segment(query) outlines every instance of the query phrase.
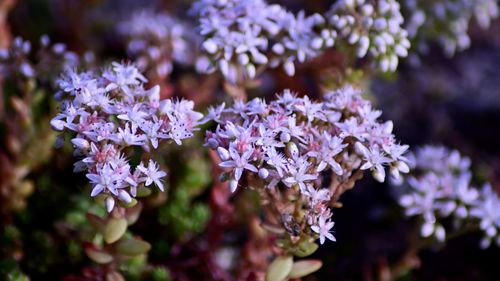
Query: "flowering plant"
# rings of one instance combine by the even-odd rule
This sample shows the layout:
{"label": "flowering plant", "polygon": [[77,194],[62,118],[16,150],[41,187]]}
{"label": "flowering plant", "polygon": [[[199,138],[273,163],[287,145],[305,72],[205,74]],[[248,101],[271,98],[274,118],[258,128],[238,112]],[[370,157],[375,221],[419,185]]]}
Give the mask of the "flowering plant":
{"label": "flowering plant", "polygon": [[[142,84],[147,81],[134,65],[113,63],[112,67],[104,70],[101,77],[92,72],[84,72],[80,73],[70,70],[58,81],[61,90],[56,97],[62,100],[61,111],[51,122],[53,128],[59,132],[69,131],[77,134],[70,139],[75,148],[74,154],[83,158],[75,163],[75,171],[87,171],[86,175],[93,187],[91,195],[93,197],[103,193],[106,197],[105,201],[108,212],[113,210],[116,198],[129,205],[142,185],[146,187],[154,183],[160,190],[164,190],[162,179],[167,174],[160,170],[157,163],[150,158],[145,165],[142,161],[133,170],[124,152],[127,147],[140,147],[149,152],[151,148],[157,149],[160,140],[171,140],[181,145],[183,139],[192,137],[202,115],[193,110],[194,103],[187,101],[160,100],[159,86],[146,90]],[[60,143],[64,137],[61,133],[59,139]]]}
{"label": "flowering plant", "polygon": [[[497,280],[498,267],[490,262],[500,258],[500,201],[498,191],[498,108],[498,34],[498,0],[386,0],[290,1],[240,0],[148,1],[147,5],[134,1],[28,1],[0,0],[0,245],[0,280],[46,279],[71,281],[170,280],[322,280],[430,280],[437,279]],[[446,143],[448,147],[424,145],[428,143]],[[50,37],[64,43],[52,43]]]}
{"label": "flowering plant", "polygon": [[423,237],[435,236],[442,243],[446,238],[447,228],[451,229],[452,234],[479,228],[485,235],[481,242],[481,248],[487,248],[493,239],[499,245],[498,230],[500,223],[500,198],[492,189],[491,185],[486,183],[480,190],[471,184],[473,175],[470,169],[471,162],[469,158],[462,156],[458,151],[454,151],[438,146],[426,146],[419,149],[414,156],[412,174],[408,177],[404,191],[399,198],[399,202],[405,209],[405,214],[409,216],[419,216],[423,219],[420,232]]}
{"label": "flowering plant", "polygon": [[[221,161],[218,165],[226,170],[220,177],[229,181],[230,188],[233,193],[241,186],[255,190],[259,195],[267,216],[263,227],[281,238],[278,244],[284,251],[281,255],[291,254],[302,257],[312,254],[317,248],[313,241],[319,238],[321,245],[328,239],[335,241],[332,231],[334,225],[331,207],[340,207],[339,196],[354,186],[356,181],[361,178],[364,170],[370,170],[377,181],[383,182],[385,178],[385,167],[389,167],[392,176],[399,178],[401,172],[406,174],[409,170],[404,154],[409,146],[398,144],[392,132],[392,122],[381,123],[377,120],[381,112],[373,109],[370,103],[361,97],[361,92],[348,86],[338,90],[325,93],[324,100],[319,102],[312,101],[306,96],[301,99],[287,89],[273,101],[268,104],[261,99],[254,99],[246,103],[239,101],[227,109],[224,104],[216,108],[211,108],[206,118],[217,122],[217,130],[207,132],[206,145],[217,151]],[[268,270],[268,276],[274,270],[272,264]]]}

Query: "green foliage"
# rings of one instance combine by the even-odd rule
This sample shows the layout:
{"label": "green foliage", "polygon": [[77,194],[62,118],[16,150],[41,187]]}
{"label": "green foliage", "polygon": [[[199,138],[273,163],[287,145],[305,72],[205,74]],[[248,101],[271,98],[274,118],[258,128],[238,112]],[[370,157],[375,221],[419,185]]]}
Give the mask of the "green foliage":
{"label": "green foliage", "polygon": [[178,179],[178,183],[172,187],[169,199],[166,204],[160,207],[158,213],[158,220],[161,225],[165,225],[169,227],[169,232],[174,236],[176,240],[182,240],[191,235],[199,233],[205,228],[206,223],[210,217],[210,211],[208,207],[205,203],[195,202],[196,197],[200,195],[207,187],[211,181],[210,168],[207,160],[198,155],[195,155],[180,165],[176,171],[180,171],[181,175]]}

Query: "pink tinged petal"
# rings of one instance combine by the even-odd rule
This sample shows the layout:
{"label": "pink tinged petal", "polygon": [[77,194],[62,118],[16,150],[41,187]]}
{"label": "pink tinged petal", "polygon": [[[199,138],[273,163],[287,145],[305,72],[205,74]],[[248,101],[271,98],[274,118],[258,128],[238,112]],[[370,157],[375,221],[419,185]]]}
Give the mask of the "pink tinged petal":
{"label": "pink tinged petal", "polygon": [[359,142],[356,142],[355,147],[356,151],[365,157],[368,157],[370,154],[369,150]]}
{"label": "pink tinged petal", "polygon": [[258,170],[255,166],[250,164],[246,164],[244,167],[244,168],[253,172],[256,172],[257,174]]}
{"label": "pink tinged petal", "polygon": [[333,229],[333,227],[335,223],[333,222],[328,222],[325,226],[326,229],[330,230],[332,227]]}
{"label": "pink tinged petal", "polygon": [[369,162],[367,162],[363,164],[360,168],[362,170],[370,169],[370,168],[374,166]]}
{"label": "pink tinged petal", "polygon": [[325,236],[324,236],[320,234],[320,244],[324,244],[325,240]]}
{"label": "pink tinged petal", "polygon": [[238,185],[238,181],[234,180],[230,180],[232,181],[229,181],[229,186],[232,193],[234,193],[236,190]]}
{"label": "pink tinged petal", "polygon": [[303,181],[313,181],[317,179],[318,177],[319,176],[308,174],[306,174],[305,176],[304,174]]}
{"label": "pink tinged petal", "polygon": [[295,178],[291,177],[287,177],[289,178],[286,178],[282,180],[284,184],[285,183],[288,186],[295,184],[297,181],[296,182]]}
{"label": "pink tinged petal", "polygon": [[98,184],[92,189],[91,193],[91,197],[95,197],[96,196],[104,191],[104,186],[100,184]]}
{"label": "pink tinged petal", "polygon": [[154,139],[150,139],[152,145],[154,149],[157,149],[158,147],[158,141],[155,137]]}
{"label": "pink tinged petal", "polygon": [[319,172],[323,171],[327,166],[327,163],[325,161],[321,161],[319,165],[318,166],[316,171]]}
{"label": "pink tinged petal", "polygon": [[93,183],[99,183],[100,181],[100,176],[96,174],[86,174],[86,177]]}
{"label": "pink tinged petal", "polygon": [[319,233],[320,233],[320,228],[318,226],[314,225],[312,226],[311,227],[311,228],[314,232]]}
{"label": "pink tinged petal", "polygon": [[117,116],[117,118],[123,120],[130,121],[128,115],[126,114],[121,114]]}
{"label": "pink tinged petal", "polygon": [[330,163],[332,170],[334,173],[340,176],[341,175],[343,175],[343,170],[341,166],[341,165],[336,162],[332,162],[334,163]]}
{"label": "pink tinged petal", "polygon": [[240,167],[236,168],[235,167],[234,173],[235,171],[235,178],[238,182],[239,181],[241,177],[243,172],[243,168],[238,168]]}
{"label": "pink tinged petal", "polygon": [[131,177],[128,177],[124,180],[132,186],[132,187],[136,187],[138,183]]}
{"label": "pink tinged petal", "polygon": [[159,180],[156,180],[155,183],[162,192],[164,191],[164,187],[163,183]]}
{"label": "pink tinged petal", "polygon": [[220,168],[221,167],[228,168],[232,168],[236,166],[236,162],[232,160],[228,160],[230,161],[227,161],[219,163]]}
{"label": "pink tinged petal", "polygon": [[330,240],[335,242],[336,240],[336,239],[331,233],[327,232],[325,235],[325,237],[329,239]]}
{"label": "pink tinged petal", "polygon": [[118,192],[116,188],[112,187],[109,187],[108,185],[107,189],[113,194],[117,196],[118,196]]}
{"label": "pink tinged petal", "polygon": [[148,177],[149,178],[146,178],[145,186],[148,186],[152,184],[153,182],[153,180],[152,179]]}
{"label": "pink tinged petal", "polygon": [[50,122],[51,127],[55,130],[58,131],[63,131],[66,124],[67,123],[61,120],[56,119],[52,119]]}

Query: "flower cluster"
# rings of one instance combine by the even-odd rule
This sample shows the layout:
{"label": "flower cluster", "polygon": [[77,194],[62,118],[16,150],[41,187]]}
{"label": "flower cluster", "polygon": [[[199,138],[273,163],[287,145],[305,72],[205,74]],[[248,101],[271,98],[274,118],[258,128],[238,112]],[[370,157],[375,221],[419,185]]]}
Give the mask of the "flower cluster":
{"label": "flower cluster", "polygon": [[[329,230],[333,227],[329,205],[344,191],[353,187],[363,170],[370,170],[377,180],[385,181],[385,167],[389,167],[392,175],[398,179],[400,172],[406,173],[409,169],[403,154],[409,146],[398,144],[392,132],[392,122],[380,123],[378,119],[382,112],[373,109],[370,103],[361,97],[361,92],[349,86],[327,94],[322,102],[311,101],[307,96],[300,98],[286,90],[273,101],[268,104],[262,99],[254,99],[246,103],[238,101],[231,107],[227,108],[223,105],[210,109],[206,118],[215,121],[218,125],[216,131],[208,131],[206,135],[206,145],[217,151],[222,162],[218,165],[228,170],[221,177],[229,180],[230,190],[235,191],[242,180],[247,180],[248,186],[273,193],[286,192],[293,193],[290,198],[296,198],[297,205],[293,208],[306,208],[301,211],[291,213],[289,207],[284,207],[281,216],[285,229],[295,237],[304,232],[308,235],[318,235],[322,244],[326,238],[334,240]],[[275,200],[281,196],[274,195]]]}
{"label": "flower cluster", "polygon": [[165,13],[156,13],[150,10],[144,10],[135,13],[127,20],[118,25],[118,29],[120,33],[127,37],[127,50],[130,55],[135,58],[135,62],[140,69],[147,69],[153,67],[155,72],[158,77],[164,77],[172,72],[173,67],[173,63],[186,64],[192,64],[195,60],[196,34],[192,32],[192,28],[179,20]]}
{"label": "flower cluster", "polygon": [[452,56],[455,52],[464,50],[470,46],[470,39],[467,33],[471,19],[474,18],[483,29],[487,28],[490,24],[491,20],[497,18],[499,14],[498,4],[497,0],[436,0],[426,1],[406,0],[402,2],[406,16],[406,20],[405,27],[408,31],[410,38],[415,41],[415,45],[418,51],[424,53],[428,51],[428,41],[436,41],[443,47],[446,54]]}
{"label": "flower cluster", "polygon": [[184,101],[160,100],[158,85],[148,90],[144,89],[145,78],[134,65],[113,63],[111,67],[104,70],[101,74],[94,72],[84,72],[78,73],[69,69],[58,82],[61,90],[55,97],[62,100],[61,111],[51,122],[52,127],[59,132],[69,131],[74,134],[71,141],[75,148],[74,154],[83,158],[75,163],[75,171],[86,171],[93,188],[90,196],[105,194],[107,211],[112,211],[116,198],[128,204],[137,194],[137,188],[143,185],[147,187],[153,183],[163,191],[162,178],[166,175],[151,158],[146,164],[141,163],[133,169],[125,155],[125,148],[130,147],[141,147],[145,150],[156,149],[160,140],[173,140],[179,145],[183,139],[191,137],[203,114],[193,111],[194,102]]}
{"label": "flower cluster", "polygon": [[482,248],[488,247],[494,238],[500,246],[500,198],[492,189],[489,184],[485,184],[480,190],[472,185],[472,175],[470,169],[470,159],[462,156],[458,151],[452,151],[440,146],[426,146],[417,150],[416,154],[412,158],[412,174],[406,180],[403,192],[399,198],[400,205],[404,207],[407,216],[421,216],[423,222],[420,230],[421,236],[426,237],[434,236],[437,240],[442,242],[446,239],[447,223],[451,223],[457,230],[463,230],[470,227],[475,228],[479,222],[479,228],[486,234],[481,243]]}
{"label": "flower cluster", "polygon": [[212,59],[210,70],[218,68],[229,82],[239,81],[244,77],[253,78],[258,71],[270,67],[282,66],[288,75],[294,75],[296,62],[302,63],[319,55],[323,49],[334,46],[337,37],[346,41],[351,45],[356,45],[358,58],[365,57],[368,52],[373,55],[380,69],[384,71],[395,71],[399,57],[407,56],[407,50],[410,46],[406,36],[406,32],[401,26],[403,19],[399,10],[399,4],[393,0],[377,1],[374,5],[366,3],[362,0],[354,1],[340,1],[334,5],[327,15],[328,20],[320,14],[305,16],[303,10],[296,15],[276,4],[270,5],[263,0],[251,1],[237,1],[201,0],[194,3],[192,10],[200,19],[200,33],[205,39],[202,45],[203,49]]}
{"label": "flower cluster", "polygon": [[365,56],[368,52],[373,56],[379,68],[384,72],[396,70],[398,65],[399,57],[407,57],[410,43],[407,37],[409,33],[402,27],[404,20],[400,10],[400,4],[394,0],[384,0],[373,3],[365,0],[343,0],[335,2],[328,14],[329,23],[332,29],[336,31],[339,37],[343,39],[349,44],[355,46],[357,56],[361,58]]}

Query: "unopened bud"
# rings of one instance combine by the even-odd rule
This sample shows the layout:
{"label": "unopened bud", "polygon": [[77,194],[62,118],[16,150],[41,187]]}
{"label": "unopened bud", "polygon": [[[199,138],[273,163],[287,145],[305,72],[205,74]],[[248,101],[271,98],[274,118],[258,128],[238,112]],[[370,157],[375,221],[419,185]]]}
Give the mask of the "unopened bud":
{"label": "unopened bud", "polygon": [[299,151],[297,145],[293,142],[288,142],[286,148],[286,152],[288,157],[292,158],[296,158],[299,154]]}
{"label": "unopened bud", "polygon": [[88,141],[82,138],[75,138],[71,140],[71,141],[75,147],[82,150],[86,150],[89,149],[90,145]]}
{"label": "unopened bud", "polygon": [[64,129],[66,122],[63,121],[58,119],[52,119],[50,122],[51,127],[55,130],[58,131],[60,131],[64,130]]}
{"label": "unopened bud", "polygon": [[218,153],[220,158],[221,158],[221,160],[225,161],[229,159],[230,158],[230,154],[229,154],[228,150],[222,147],[218,147],[217,150]]}
{"label": "unopened bud", "polygon": [[110,196],[108,196],[105,200],[105,206],[108,213],[110,213],[113,209],[115,204],[115,200]]}
{"label": "unopened bud", "polygon": [[131,203],[132,201],[132,199],[130,195],[126,191],[122,190],[121,189],[118,193],[118,198],[126,203]]}
{"label": "unopened bud", "polygon": [[263,168],[261,168],[258,173],[260,178],[265,179],[269,176],[269,171],[267,169]]}

